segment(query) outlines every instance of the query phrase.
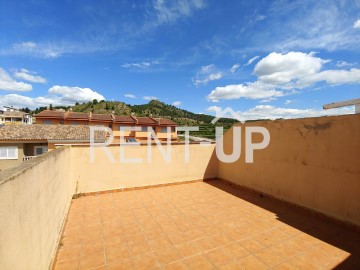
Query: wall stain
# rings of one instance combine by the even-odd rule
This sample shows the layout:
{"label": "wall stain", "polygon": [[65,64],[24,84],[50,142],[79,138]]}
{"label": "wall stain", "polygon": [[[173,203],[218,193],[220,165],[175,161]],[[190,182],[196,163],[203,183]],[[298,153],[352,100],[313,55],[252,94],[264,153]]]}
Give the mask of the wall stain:
{"label": "wall stain", "polygon": [[316,123],[313,125],[306,125],[306,123],[303,127],[306,129],[315,131],[315,135],[319,134],[318,133],[318,131],[329,129],[331,126],[332,125],[331,122],[326,122],[328,123],[320,124]]}

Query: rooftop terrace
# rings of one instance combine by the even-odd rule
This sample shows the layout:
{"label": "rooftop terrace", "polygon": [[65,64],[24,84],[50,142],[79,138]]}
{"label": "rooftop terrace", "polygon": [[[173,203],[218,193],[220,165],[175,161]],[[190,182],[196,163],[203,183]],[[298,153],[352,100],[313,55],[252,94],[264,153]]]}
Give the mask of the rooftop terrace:
{"label": "rooftop terrace", "polygon": [[82,197],[73,200],[59,248],[54,270],[71,269],[258,269],[356,269],[360,264],[360,233],[312,214],[304,210],[267,197],[260,197],[258,194],[230,186],[220,181],[211,181],[206,183],[202,182]]}
{"label": "rooftop terrace", "polygon": [[[249,127],[258,126],[267,129],[271,136],[269,146],[253,153],[254,163],[246,162],[243,139],[241,157],[231,162],[225,162],[218,157],[216,147],[222,144],[190,144],[188,148],[180,144],[170,145],[170,162],[163,156],[167,146],[149,145],[111,145],[106,148],[83,145],[63,146],[12,168],[0,172],[0,270],[93,269],[324,269],[360,269],[360,139],[360,115],[343,116],[255,122],[242,124],[231,128],[223,137],[223,151],[228,155],[233,153],[235,128],[241,128],[241,138],[249,138],[246,133]],[[255,133],[250,137],[253,146],[262,141],[263,135]]]}

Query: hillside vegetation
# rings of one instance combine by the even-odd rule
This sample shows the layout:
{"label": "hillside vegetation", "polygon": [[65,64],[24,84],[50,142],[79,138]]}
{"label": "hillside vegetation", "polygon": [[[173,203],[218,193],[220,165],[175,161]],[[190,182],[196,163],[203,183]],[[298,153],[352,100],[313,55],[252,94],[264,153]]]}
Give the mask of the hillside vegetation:
{"label": "hillside vegetation", "polygon": [[[89,112],[103,114],[109,114],[113,113],[116,115],[131,115],[132,113],[136,116],[145,116],[169,118],[180,126],[199,126],[199,132],[192,132],[192,135],[209,138],[215,138],[215,126],[223,126],[225,131],[231,127],[231,125],[237,122],[237,120],[225,118],[220,119],[215,125],[210,123],[214,117],[210,115],[193,113],[164,103],[157,100],[153,100],[146,104],[140,105],[132,105],[117,101],[99,101],[95,100],[91,102],[79,104],[77,103],[73,106],[66,107],[62,106],[58,106],[54,107],[50,105],[50,109],[61,109],[69,110],[71,107],[73,112]],[[33,111],[34,114],[46,109],[46,107],[40,107]]]}

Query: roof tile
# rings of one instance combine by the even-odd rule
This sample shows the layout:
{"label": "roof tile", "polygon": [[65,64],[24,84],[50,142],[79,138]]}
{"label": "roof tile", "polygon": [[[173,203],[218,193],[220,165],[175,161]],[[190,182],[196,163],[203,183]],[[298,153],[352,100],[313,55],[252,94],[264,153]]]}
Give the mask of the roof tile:
{"label": "roof tile", "polygon": [[[90,139],[90,130],[89,126],[85,126],[61,125],[47,125],[36,124],[32,125],[6,125],[0,128],[0,141],[25,141],[29,140],[48,141],[67,141],[65,140],[73,141],[77,141],[88,142]],[[105,141],[106,137],[105,132],[95,131],[95,141]]]}

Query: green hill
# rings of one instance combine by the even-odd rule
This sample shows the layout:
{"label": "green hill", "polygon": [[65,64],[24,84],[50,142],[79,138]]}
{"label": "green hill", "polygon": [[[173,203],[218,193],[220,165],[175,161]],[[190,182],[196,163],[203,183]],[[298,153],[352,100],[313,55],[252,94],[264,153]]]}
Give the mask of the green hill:
{"label": "green hill", "polygon": [[[95,100],[91,102],[79,104],[77,103],[73,106],[66,107],[62,106],[50,106],[50,109],[59,109],[61,108],[67,110],[71,108],[75,112],[88,112],[104,114],[108,113],[109,114],[113,113],[116,115],[129,115],[133,113],[136,116],[148,116],[169,118],[180,126],[199,126],[199,132],[194,132],[191,134],[204,137],[214,138],[215,134],[215,126],[223,126],[225,130],[229,129],[231,125],[237,122],[237,120],[226,118],[220,119],[215,125],[210,123],[214,117],[210,115],[193,113],[164,103],[157,100],[153,100],[146,104],[140,105],[132,105],[117,101],[99,101]],[[46,109],[46,107],[40,107],[33,111],[34,114]]]}

